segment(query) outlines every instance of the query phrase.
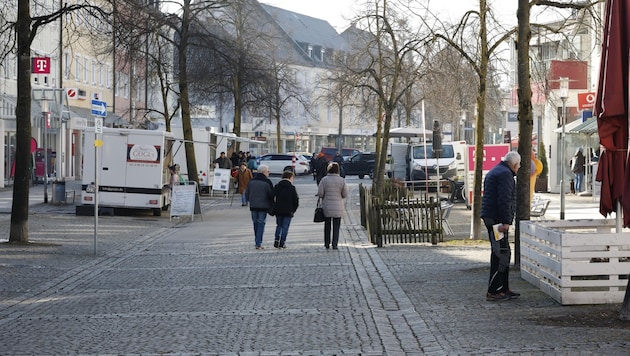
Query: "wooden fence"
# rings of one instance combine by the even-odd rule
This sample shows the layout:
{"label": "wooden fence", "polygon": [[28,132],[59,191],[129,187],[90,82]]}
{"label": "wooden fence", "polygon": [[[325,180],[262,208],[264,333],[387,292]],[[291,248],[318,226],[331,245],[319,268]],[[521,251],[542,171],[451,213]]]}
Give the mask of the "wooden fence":
{"label": "wooden fence", "polygon": [[436,244],[443,241],[442,216],[440,202],[433,197],[422,196],[418,197],[413,197],[413,191],[405,188],[389,187],[384,188],[376,194],[372,188],[367,188],[360,184],[361,224],[367,230],[370,241],[380,247],[387,243],[410,243],[429,242]]}

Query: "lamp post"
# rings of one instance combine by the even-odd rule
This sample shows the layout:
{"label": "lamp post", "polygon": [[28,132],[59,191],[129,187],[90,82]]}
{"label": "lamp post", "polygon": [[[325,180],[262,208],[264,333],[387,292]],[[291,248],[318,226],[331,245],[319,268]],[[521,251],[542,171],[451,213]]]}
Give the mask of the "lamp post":
{"label": "lamp post", "polygon": [[46,96],[46,94],[44,91],[40,100],[40,104],[42,113],[42,146],[44,150],[44,203],[48,203],[48,188],[47,190],[48,182],[48,165],[47,134],[47,130],[49,110],[49,100]]}
{"label": "lamp post", "polygon": [[560,159],[560,196],[560,220],[565,220],[565,184],[564,180],[565,174],[565,137],[566,115],[566,102],[568,98],[569,78],[565,77],[560,77],[560,84],[559,95],[562,102],[562,118],[561,122],[562,128],[561,136]]}

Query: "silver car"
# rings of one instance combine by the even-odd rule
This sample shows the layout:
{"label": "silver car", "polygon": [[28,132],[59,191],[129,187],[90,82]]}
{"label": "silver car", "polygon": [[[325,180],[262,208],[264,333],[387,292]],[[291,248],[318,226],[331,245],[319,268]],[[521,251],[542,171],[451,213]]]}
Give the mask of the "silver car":
{"label": "silver car", "polygon": [[310,163],[303,155],[279,154],[267,154],[260,157],[258,161],[259,165],[263,164],[269,167],[270,174],[282,174],[285,170],[293,171],[297,175],[301,175],[308,174],[310,170]]}

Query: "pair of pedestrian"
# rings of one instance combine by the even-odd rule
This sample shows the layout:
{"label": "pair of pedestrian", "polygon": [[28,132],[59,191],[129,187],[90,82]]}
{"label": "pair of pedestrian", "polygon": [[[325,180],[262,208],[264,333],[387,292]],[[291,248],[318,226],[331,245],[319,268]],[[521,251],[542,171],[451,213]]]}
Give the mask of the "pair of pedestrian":
{"label": "pair of pedestrian", "polygon": [[288,234],[288,230],[293,216],[299,205],[299,198],[294,185],[293,186],[294,173],[290,171],[283,172],[281,180],[275,187],[269,178],[269,167],[261,164],[258,168],[258,172],[246,187],[244,195],[249,204],[254,229],[256,249],[265,249],[262,245],[267,215],[270,213],[276,216],[276,227],[274,243],[274,247],[279,248],[285,248],[286,239]]}

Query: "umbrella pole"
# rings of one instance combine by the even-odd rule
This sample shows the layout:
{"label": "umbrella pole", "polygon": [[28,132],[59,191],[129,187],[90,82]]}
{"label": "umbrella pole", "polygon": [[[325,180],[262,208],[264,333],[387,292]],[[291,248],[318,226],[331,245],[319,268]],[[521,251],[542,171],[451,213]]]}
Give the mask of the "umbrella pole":
{"label": "umbrella pole", "polygon": [[616,231],[617,233],[621,233],[622,231],[622,206],[620,201],[617,201],[616,221]]}

